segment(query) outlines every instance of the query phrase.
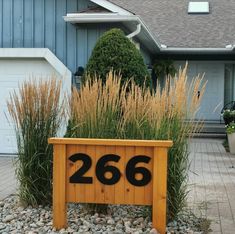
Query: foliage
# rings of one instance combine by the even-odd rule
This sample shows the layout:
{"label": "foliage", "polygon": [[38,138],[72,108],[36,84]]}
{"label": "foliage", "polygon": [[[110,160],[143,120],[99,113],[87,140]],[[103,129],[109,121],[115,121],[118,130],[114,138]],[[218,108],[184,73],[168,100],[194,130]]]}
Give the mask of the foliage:
{"label": "foliage", "polygon": [[132,78],[133,78],[137,85],[143,85],[146,81],[146,85],[149,86],[151,82],[150,75],[145,64],[142,56],[140,52],[130,40],[125,36],[123,31],[119,29],[112,29],[101,36],[94,48],[86,68],[85,74],[89,74],[92,78],[97,75],[104,81],[105,81],[107,73],[111,70],[121,74],[123,82]]}
{"label": "foliage", "polygon": [[18,154],[18,160],[16,164],[16,174],[19,181],[19,195],[21,202],[27,205],[37,205],[51,202],[52,190],[52,146],[47,144],[48,138],[56,135],[60,125],[63,112],[62,105],[60,103],[61,87],[61,83],[52,78],[51,80],[36,82],[34,79],[23,83],[19,88],[19,92],[15,91],[11,94],[10,98],[7,103],[10,115],[15,125],[15,130],[17,138]]}
{"label": "foliage", "polygon": [[226,133],[229,134],[235,133],[235,122],[233,122],[235,121],[231,122],[227,125],[226,126]]}
{"label": "foliage", "polygon": [[170,76],[174,77],[177,72],[176,67],[175,69],[174,64],[172,60],[156,60],[154,63],[153,68],[155,73],[157,77],[165,77],[170,75]]}
{"label": "foliage", "polygon": [[[172,78],[168,77],[164,88],[157,85],[156,92],[152,93],[147,87],[140,87],[134,83],[121,85],[119,77],[111,72],[108,75],[105,83],[98,79],[88,79],[80,91],[74,89],[71,98],[70,120],[69,135],[73,137],[110,138],[135,139],[151,139],[164,140],[171,139],[175,142],[169,153],[168,178],[168,219],[174,219],[184,206],[187,194],[187,175],[189,166],[188,155],[188,138],[200,127],[192,121],[199,107],[205,88],[200,77],[196,77],[189,85],[187,83],[186,68],[179,71],[178,76]],[[200,86],[201,94],[198,99],[197,92]],[[185,119],[190,120],[185,123]]]}
{"label": "foliage", "polygon": [[224,121],[226,125],[230,124],[230,123],[235,121],[235,110],[234,110],[227,109],[223,111],[222,114]]}

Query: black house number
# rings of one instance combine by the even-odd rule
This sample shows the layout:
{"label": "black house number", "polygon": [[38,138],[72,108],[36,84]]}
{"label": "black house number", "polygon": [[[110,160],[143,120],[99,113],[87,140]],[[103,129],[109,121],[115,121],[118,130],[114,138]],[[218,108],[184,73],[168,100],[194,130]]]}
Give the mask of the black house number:
{"label": "black house number", "polygon": [[[144,163],[148,164],[150,162],[151,158],[147,156],[141,155],[136,155],[128,161],[126,166],[125,173],[126,177],[130,184],[137,186],[144,186],[148,184],[151,180],[151,172],[147,168],[143,167],[137,167],[136,165],[139,163]],[[121,173],[119,169],[115,166],[107,165],[108,162],[119,162],[120,156],[113,154],[108,154],[101,157],[97,162],[95,170],[96,176],[99,181],[103,184],[108,185],[114,185],[119,181],[121,177]],[[91,184],[93,183],[93,178],[84,176],[84,175],[90,168],[92,164],[92,160],[90,156],[86,154],[82,153],[78,153],[69,157],[69,160],[73,162],[82,161],[82,165],[69,179],[70,183]],[[112,176],[109,178],[105,177],[105,172],[110,172]],[[136,180],[136,174],[140,174],[142,175],[141,179]]]}

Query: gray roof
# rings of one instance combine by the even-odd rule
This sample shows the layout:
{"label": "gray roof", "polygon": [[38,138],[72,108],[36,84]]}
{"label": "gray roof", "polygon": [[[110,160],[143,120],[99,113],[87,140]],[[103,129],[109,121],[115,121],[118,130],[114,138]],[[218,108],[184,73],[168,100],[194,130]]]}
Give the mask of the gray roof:
{"label": "gray roof", "polygon": [[140,16],[155,38],[162,44],[172,47],[199,48],[223,48],[227,45],[235,44],[235,0],[207,0],[210,4],[210,14],[187,14],[189,0],[108,0],[111,2],[139,16]]}

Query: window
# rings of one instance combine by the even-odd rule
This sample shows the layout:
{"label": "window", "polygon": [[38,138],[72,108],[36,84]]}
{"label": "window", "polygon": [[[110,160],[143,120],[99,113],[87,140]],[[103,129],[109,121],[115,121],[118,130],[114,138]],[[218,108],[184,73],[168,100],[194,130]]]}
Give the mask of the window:
{"label": "window", "polygon": [[189,2],[188,9],[188,13],[191,14],[208,14],[209,12],[209,2]]}

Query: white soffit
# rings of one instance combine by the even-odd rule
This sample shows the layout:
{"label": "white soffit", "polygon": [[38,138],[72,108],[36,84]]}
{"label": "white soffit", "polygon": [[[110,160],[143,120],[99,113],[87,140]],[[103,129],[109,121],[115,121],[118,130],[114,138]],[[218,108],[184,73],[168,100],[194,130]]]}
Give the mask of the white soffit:
{"label": "white soffit", "polygon": [[188,9],[188,13],[191,14],[208,14],[209,12],[209,2],[189,2]]}

